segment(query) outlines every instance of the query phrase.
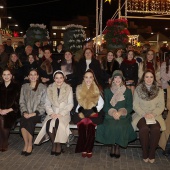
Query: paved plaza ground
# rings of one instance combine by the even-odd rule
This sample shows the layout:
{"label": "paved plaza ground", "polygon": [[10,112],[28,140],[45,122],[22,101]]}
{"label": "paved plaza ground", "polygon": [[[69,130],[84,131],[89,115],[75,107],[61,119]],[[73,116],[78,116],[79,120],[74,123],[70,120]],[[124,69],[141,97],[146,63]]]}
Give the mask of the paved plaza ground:
{"label": "paved plaza ground", "polygon": [[51,156],[50,153],[51,145],[50,141],[39,146],[35,146],[32,155],[27,157],[19,155],[23,147],[23,141],[19,134],[11,134],[9,142],[9,150],[5,153],[0,152],[0,170],[106,170],[104,169],[111,170],[170,170],[170,159],[162,155],[162,150],[157,148],[156,157],[156,161],[154,164],[146,163],[142,162],[141,152],[141,148],[135,148],[129,147],[126,149],[121,149],[121,155],[120,159],[110,158],[109,154],[110,150],[110,147],[104,146],[94,146],[94,153],[92,158],[82,158],[80,154],[74,154],[75,145],[73,145],[68,148],[65,145],[63,146],[65,153],[63,153],[59,156]]}

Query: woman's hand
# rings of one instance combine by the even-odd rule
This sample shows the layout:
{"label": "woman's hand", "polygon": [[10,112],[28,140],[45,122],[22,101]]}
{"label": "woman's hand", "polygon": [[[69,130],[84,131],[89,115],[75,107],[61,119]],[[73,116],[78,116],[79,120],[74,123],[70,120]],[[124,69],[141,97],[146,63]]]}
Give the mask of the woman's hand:
{"label": "woman's hand", "polygon": [[85,118],[84,114],[80,112],[78,115],[81,119]]}
{"label": "woman's hand", "polygon": [[36,116],[36,113],[30,113],[29,116],[29,118],[32,117]]}
{"label": "woman's hand", "polygon": [[49,81],[49,78],[47,78],[41,77],[42,82],[45,83]]}
{"label": "woman's hand", "polygon": [[0,109],[0,114],[2,115],[6,115],[10,112],[14,110],[10,108],[11,109]]}
{"label": "woman's hand", "polygon": [[154,115],[151,113],[146,113],[144,117],[148,119],[150,119],[154,118]]}
{"label": "woman's hand", "polygon": [[113,117],[115,120],[119,120],[120,116],[121,116],[119,112],[115,112],[114,114],[113,112]]}
{"label": "woman's hand", "polygon": [[56,119],[62,117],[62,115],[60,114],[56,114],[54,113],[49,116],[53,119]]}
{"label": "woman's hand", "polygon": [[28,119],[29,118],[29,114],[28,113],[24,113],[23,117],[24,115],[24,118]]}

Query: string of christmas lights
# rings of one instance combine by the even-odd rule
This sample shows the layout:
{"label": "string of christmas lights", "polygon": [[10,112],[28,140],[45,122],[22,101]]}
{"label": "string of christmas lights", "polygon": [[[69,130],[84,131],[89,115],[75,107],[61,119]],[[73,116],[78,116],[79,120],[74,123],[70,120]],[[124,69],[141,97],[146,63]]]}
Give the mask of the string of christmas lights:
{"label": "string of christmas lights", "polygon": [[128,12],[149,13],[155,13],[162,14],[160,13],[164,14],[167,13],[165,14],[170,14],[170,0],[127,0],[128,7],[127,10]]}

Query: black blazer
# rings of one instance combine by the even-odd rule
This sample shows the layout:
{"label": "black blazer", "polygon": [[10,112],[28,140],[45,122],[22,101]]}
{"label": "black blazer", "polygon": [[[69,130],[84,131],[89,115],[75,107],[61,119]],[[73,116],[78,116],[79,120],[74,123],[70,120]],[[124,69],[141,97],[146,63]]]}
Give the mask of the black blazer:
{"label": "black blazer", "polygon": [[[94,58],[92,58],[92,60],[90,64],[89,63],[89,68],[92,69],[98,82],[102,87],[103,85],[102,76],[102,72],[101,67],[99,61]],[[78,64],[77,73],[78,80],[78,84],[81,84],[82,83],[84,74],[86,70],[87,65],[86,64],[86,60],[87,59],[84,58],[80,59],[80,60]]]}

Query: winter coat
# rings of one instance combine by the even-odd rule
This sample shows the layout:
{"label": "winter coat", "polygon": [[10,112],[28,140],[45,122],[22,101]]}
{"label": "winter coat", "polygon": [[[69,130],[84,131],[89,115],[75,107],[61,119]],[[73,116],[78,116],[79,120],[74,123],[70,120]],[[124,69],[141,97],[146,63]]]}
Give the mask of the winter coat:
{"label": "winter coat", "polygon": [[[101,85],[103,84],[102,77],[102,72],[101,67],[99,61],[94,58],[92,58],[90,65],[89,63],[89,68],[92,69],[99,84]],[[83,79],[84,74],[86,70],[86,60],[87,59],[83,58],[79,61],[78,66],[77,72],[78,80],[78,84],[81,84]]]}
{"label": "winter coat", "polygon": [[168,113],[167,117],[165,121],[166,126],[166,130],[162,132],[159,143],[159,146],[164,150],[165,150],[168,139],[170,135],[170,85],[167,89],[167,105]]}
{"label": "winter coat", "polygon": [[143,95],[148,93],[144,91],[146,90],[142,90],[141,85],[142,84],[138,85],[136,89],[135,89],[133,101],[133,109],[135,112],[133,115],[133,119],[132,124],[134,129],[136,130],[137,128],[137,124],[140,119],[147,113],[152,113],[155,117],[155,118],[159,123],[161,127],[161,128],[163,132],[166,128],[164,120],[162,117],[162,113],[164,110],[165,106],[164,97],[164,93],[162,89],[158,88],[158,91],[156,91],[156,88],[152,89],[152,94],[158,94],[152,99],[151,99],[149,94],[145,99],[143,99],[138,95],[145,96]]}
{"label": "winter coat", "polygon": [[41,115],[41,116],[45,114],[45,107],[46,91],[46,86],[40,83],[36,91],[32,90],[32,89],[29,84],[30,83],[27,83],[22,86],[20,95],[20,99],[19,104],[20,102],[20,109],[22,116],[24,112],[28,113],[36,113],[37,115]]}
{"label": "winter coat", "polygon": [[[46,111],[47,115],[43,123],[43,126],[36,139],[34,143],[35,144],[40,144],[40,142],[43,142],[42,139],[46,140],[46,139],[42,137],[46,136],[48,137],[46,133],[46,125],[47,121],[51,119],[51,117],[50,115],[54,113],[56,114],[60,114],[62,116],[60,117],[59,118],[59,124],[54,142],[62,143],[66,143],[70,134],[71,133],[69,128],[70,116],[70,111],[72,110],[73,106],[73,94],[72,89],[68,84],[64,83],[62,85],[60,89],[60,93],[58,97],[57,91],[57,87],[55,81],[53,84],[49,85],[49,86],[47,89],[47,94],[45,106]],[[52,126],[50,126],[50,131],[52,131]],[[53,124],[55,124],[55,121],[52,121]]]}
{"label": "winter coat", "polygon": [[126,59],[121,63],[120,69],[122,72],[125,78],[125,81],[132,80],[135,82],[135,86],[137,84],[138,80],[138,64],[137,64],[135,59],[134,59],[130,61]]}
{"label": "winter coat", "polygon": [[161,73],[161,84],[163,89],[167,89],[169,85],[167,82],[168,81],[170,81],[170,64],[169,66],[169,70],[167,74],[166,71],[166,62],[163,62],[161,66],[160,75]]}
{"label": "winter coat", "polygon": [[16,119],[20,117],[19,108],[19,97],[20,89],[18,85],[12,82],[6,87],[4,81],[1,85],[0,83],[0,109],[7,109],[11,108],[14,110],[10,112],[6,115],[1,116],[4,118],[4,128],[11,128],[14,124],[16,120]]}

